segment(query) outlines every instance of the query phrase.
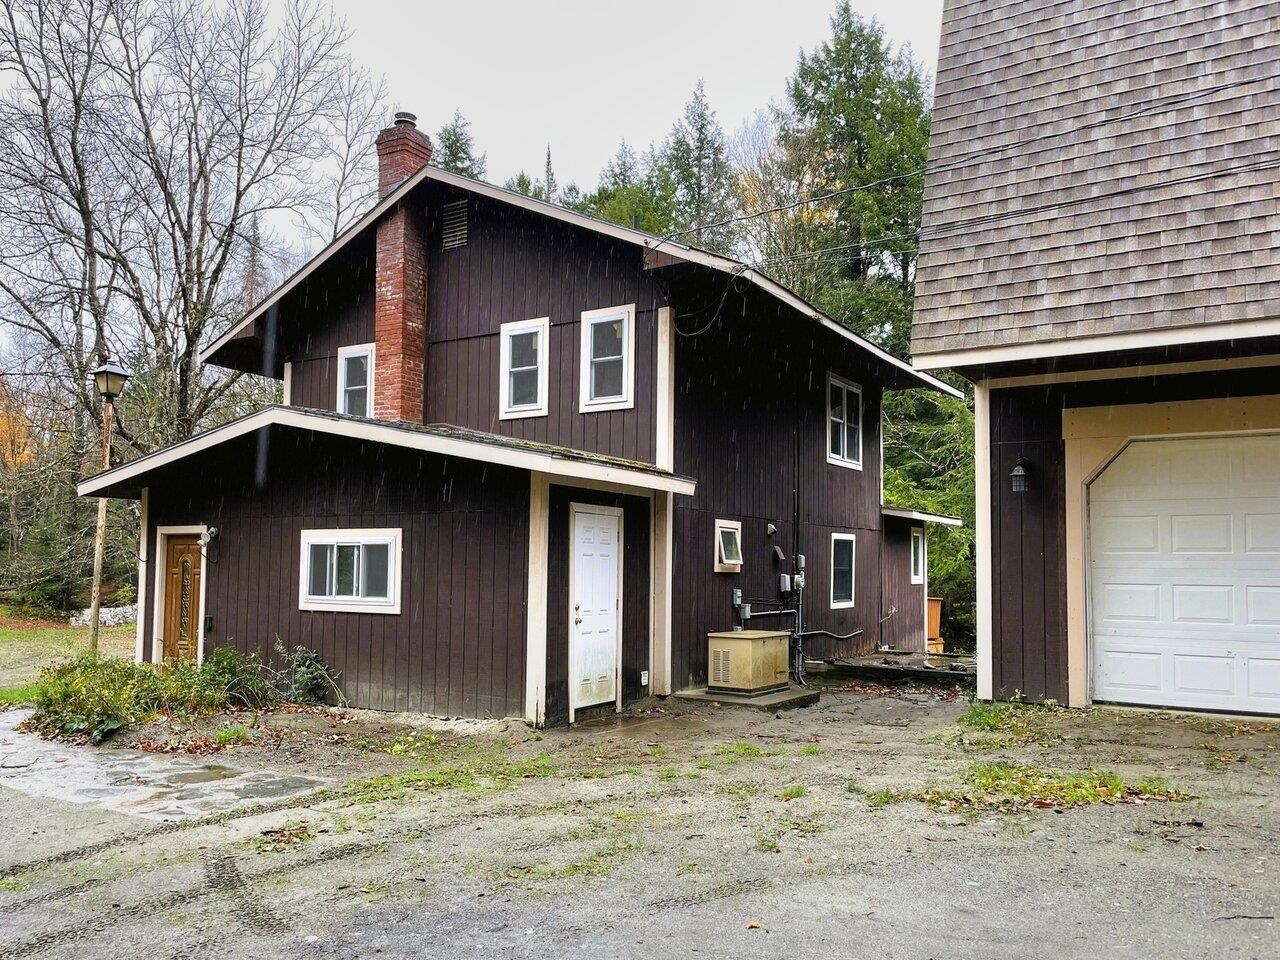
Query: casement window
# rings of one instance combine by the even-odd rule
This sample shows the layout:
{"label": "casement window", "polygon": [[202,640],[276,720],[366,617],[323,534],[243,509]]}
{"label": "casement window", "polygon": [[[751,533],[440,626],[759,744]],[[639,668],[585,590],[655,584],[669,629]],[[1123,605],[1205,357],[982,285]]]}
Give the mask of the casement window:
{"label": "casement window", "polygon": [[827,386],[828,438],[828,462],[849,468],[862,469],[862,393],[860,387],[829,373]]}
{"label": "casement window", "polygon": [[584,413],[633,407],[635,327],[635,305],[621,306],[583,312],[581,319],[581,362],[579,411]]}
{"label": "casement window", "polygon": [[743,559],[741,536],[741,521],[715,520],[714,573],[741,573]]}
{"label": "casement window", "polygon": [[911,530],[910,561],[910,575],[912,584],[923,584],[925,580],[926,550],[924,530],[916,528]]}
{"label": "casement window", "polygon": [[360,417],[373,417],[374,364],[375,344],[363,344],[339,348],[338,356],[337,412]]}
{"label": "casement window", "polygon": [[400,572],[401,530],[397,528],[380,529],[351,529],[303,530],[301,536],[301,564],[299,609],[399,614],[400,610]]}
{"label": "casement window", "polygon": [[856,537],[852,534],[832,533],[831,538],[831,609],[850,608],[855,605],[854,582]]}
{"label": "casement window", "polygon": [[512,419],[547,415],[549,317],[532,320],[510,322],[501,325],[500,419]]}

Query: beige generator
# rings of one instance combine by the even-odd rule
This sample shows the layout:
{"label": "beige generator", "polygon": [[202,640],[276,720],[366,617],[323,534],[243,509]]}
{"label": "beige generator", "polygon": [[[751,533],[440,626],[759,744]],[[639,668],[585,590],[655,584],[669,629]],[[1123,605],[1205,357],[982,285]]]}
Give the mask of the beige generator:
{"label": "beige generator", "polygon": [[788,690],[789,633],[785,631],[743,630],[708,633],[708,692],[752,696]]}

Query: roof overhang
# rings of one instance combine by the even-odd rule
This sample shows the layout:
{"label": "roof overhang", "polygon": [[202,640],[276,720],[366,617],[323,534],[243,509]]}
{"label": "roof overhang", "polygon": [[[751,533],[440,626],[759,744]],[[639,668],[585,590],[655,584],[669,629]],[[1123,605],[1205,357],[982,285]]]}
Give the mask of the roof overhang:
{"label": "roof overhang", "polygon": [[937,523],[948,526],[958,527],[963,526],[963,519],[956,517],[909,509],[886,507],[881,508],[881,515],[891,517],[924,523]]}
{"label": "roof overhang", "polygon": [[679,262],[690,263],[738,276],[858,347],[898,373],[904,383],[961,398],[964,393],[862,338],[813,306],[777,281],[739,261],[541,201],[507,189],[462,176],[428,165],[402,182],[252,310],[199,354],[203,362],[217,364],[216,354],[284,298],[417,187],[431,180],[643,247],[652,265],[659,266]]}
{"label": "roof overhang", "polygon": [[693,496],[697,482],[641,463],[579,453],[568,449],[444,426],[378,422],[303,408],[272,406],[81,481],[77,486],[78,496],[135,496],[147,474],[245,435],[269,427],[283,427],[534,471],[558,478]]}

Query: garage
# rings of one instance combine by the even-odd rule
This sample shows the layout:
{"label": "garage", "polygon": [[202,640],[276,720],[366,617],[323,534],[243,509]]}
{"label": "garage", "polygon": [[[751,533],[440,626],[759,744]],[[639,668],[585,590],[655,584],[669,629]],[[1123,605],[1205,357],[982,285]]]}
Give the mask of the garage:
{"label": "garage", "polygon": [[1088,519],[1091,690],[1094,701],[1271,714],[1280,713],[1280,436],[1271,434],[1132,441],[1089,486]]}

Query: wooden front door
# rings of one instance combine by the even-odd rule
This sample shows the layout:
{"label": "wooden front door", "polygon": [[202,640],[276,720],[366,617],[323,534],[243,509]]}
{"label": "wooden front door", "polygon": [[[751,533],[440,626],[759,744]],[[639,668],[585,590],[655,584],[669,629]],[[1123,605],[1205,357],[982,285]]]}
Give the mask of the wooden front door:
{"label": "wooden front door", "polygon": [[201,550],[198,534],[172,534],[166,537],[166,568],[165,573],[163,635],[162,644],[164,659],[194,660],[197,654],[198,622],[202,586],[201,577]]}

